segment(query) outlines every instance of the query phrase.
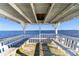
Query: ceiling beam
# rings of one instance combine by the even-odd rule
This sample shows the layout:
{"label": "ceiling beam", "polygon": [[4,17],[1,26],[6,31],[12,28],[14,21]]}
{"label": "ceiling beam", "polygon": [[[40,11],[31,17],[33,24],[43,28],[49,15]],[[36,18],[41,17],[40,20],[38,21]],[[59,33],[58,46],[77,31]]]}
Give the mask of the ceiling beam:
{"label": "ceiling beam", "polygon": [[28,21],[31,23],[33,22],[25,15],[21,9],[17,7],[14,3],[9,3],[9,5],[13,8],[21,15]]}
{"label": "ceiling beam", "polygon": [[50,7],[48,12],[44,20],[44,24],[46,21],[47,20],[49,19],[47,19],[51,12],[55,4],[54,2]]}
{"label": "ceiling beam", "polygon": [[38,23],[37,16],[36,15],[35,8],[33,3],[30,3],[34,16],[37,23]]}
{"label": "ceiling beam", "polygon": [[62,21],[61,19],[62,22],[65,21],[78,17],[79,17],[79,10],[76,11],[70,14],[65,17],[63,17]]}
{"label": "ceiling beam", "polygon": [[57,21],[61,18],[71,10],[76,6],[76,4],[72,4],[70,5],[58,15],[56,15],[58,16],[54,18],[51,22],[52,24],[52,22],[56,22]]}
{"label": "ceiling beam", "polygon": [[23,21],[17,18],[5,11],[1,9],[0,10],[0,14],[9,18],[19,23],[25,23]]}

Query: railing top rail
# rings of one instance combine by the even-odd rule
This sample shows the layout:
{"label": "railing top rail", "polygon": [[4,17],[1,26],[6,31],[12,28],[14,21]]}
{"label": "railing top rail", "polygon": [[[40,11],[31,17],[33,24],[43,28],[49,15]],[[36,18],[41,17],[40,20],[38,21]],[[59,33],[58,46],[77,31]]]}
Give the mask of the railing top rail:
{"label": "railing top rail", "polygon": [[79,41],[79,38],[78,37],[74,37],[61,34],[57,35],[64,38],[68,38],[72,40]]}
{"label": "railing top rail", "polygon": [[8,41],[14,39],[12,40],[17,40],[13,38],[20,38],[24,35],[19,35],[17,36],[11,37],[2,39],[0,42],[1,43]]}

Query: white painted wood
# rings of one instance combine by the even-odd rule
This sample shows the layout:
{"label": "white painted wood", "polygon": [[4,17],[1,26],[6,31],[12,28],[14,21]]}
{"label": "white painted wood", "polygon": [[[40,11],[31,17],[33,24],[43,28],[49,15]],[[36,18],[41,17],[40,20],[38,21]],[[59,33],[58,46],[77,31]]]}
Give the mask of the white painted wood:
{"label": "white painted wood", "polygon": [[0,14],[1,14],[10,18],[13,20],[14,20],[18,22],[22,23],[24,22],[19,19],[13,16],[7,12],[1,9],[0,10]]}
{"label": "white painted wood", "polygon": [[51,21],[51,23],[57,21],[67,13],[73,9],[73,7],[74,9],[76,5],[72,6],[74,5],[72,4],[63,11],[61,12],[63,13],[61,13],[55,18]]}
{"label": "white painted wood", "polygon": [[20,14],[28,21],[31,23],[33,22],[23,13],[24,12],[20,10],[19,7],[18,7],[13,3],[9,3],[10,7],[11,6]]}
{"label": "white painted wood", "polygon": [[50,15],[51,12],[55,4],[56,3],[53,3],[50,8],[44,20],[44,23],[47,22],[45,21],[50,19],[47,19],[48,15]]}
{"label": "white painted wood", "polygon": [[31,5],[30,3],[34,16],[37,23],[38,23],[37,16],[36,15],[35,8],[32,2]]}

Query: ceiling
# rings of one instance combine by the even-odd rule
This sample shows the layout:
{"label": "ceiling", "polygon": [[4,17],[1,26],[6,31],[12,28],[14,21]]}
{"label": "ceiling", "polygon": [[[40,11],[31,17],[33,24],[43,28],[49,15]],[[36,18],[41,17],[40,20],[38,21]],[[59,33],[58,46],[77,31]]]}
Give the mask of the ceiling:
{"label": "ceiling", "polygon": [[20,23],[54,23],[63,22],[71,19],[77,17],[79,17],[79,4],[75,3],[0,3],[0,17],[4,17],[17,22]]}

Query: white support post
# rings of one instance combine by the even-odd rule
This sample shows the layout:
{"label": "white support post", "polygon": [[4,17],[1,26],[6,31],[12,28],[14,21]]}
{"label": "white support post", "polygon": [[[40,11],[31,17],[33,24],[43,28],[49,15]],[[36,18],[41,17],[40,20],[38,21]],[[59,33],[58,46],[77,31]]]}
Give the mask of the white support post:
{"label": "white support post", "polygon": [[58,29],[56,27],[55,30],[56,35],[58,35]]}
{"label": "white support post", "polygon": [[41,48],[42,50],[41,38],[41,28],[39,23],[39,37],[40,49],[40,57],[42,53]]}
{"label": "white support post", "polygon": [[55,29],[55,34],[57,40],[58,34],[58,27],[60,23],[55,23],[57,24],[53,24],[53,25]]}
{"label": "white support post", "polygon": [[25,35],[25,26],[24,24],[23,31],[24,37]]}
{"label": "white support post", "polygon": [[23,35],[25,38],[25,23],[21,23],[23,30]]}

